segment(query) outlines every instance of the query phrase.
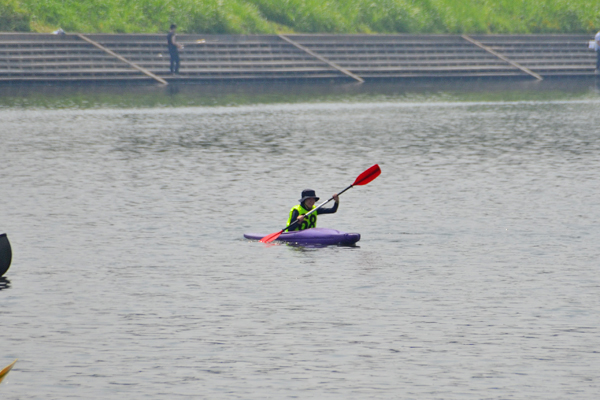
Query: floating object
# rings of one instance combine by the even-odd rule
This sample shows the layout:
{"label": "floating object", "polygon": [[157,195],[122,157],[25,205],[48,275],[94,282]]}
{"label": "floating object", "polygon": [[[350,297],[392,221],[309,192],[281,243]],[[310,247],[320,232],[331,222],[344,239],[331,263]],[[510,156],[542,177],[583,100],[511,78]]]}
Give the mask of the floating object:
{"label": "floating object", "polygon": [[[339,191],[338,196],[342,194],[354,186],[359,185],[365,185],[371,182],[381,174],[381,170],[377,163],[363,172],[355,179],[354,183],[350,185],[340,192]],[[284,228],[280,231],[265,236],[259,241],[265,243],[269,243],[277,239],[283,232],[287,230],[291,227],[295,228],[298,223],[298,219],[291,224]],[[321,208],[326,204],[333,200],[333,196],[331,198],[324,202],[319,205],[304,215],[307,216],[311,214]]]}
{"label": "floating object", "polygon": [[[334,229],[320,228],[312,228],[299,231],[285,232],[278,236],[275,240],[291,244],[320,246],[335,245],[349,246],[353,245],[360,240],[360,233],[346,233]],[[252,240],[260,240],[266,235],[255,233],[245,233],[244,238]]]}
{"label": "floating object", "polygon": [[4,275],[8,270],[11,264],[12,256],[12,252],[10,244],[7,235],[4,233],[0,235],[0,277]]}
{"label": "floating object", "polygon": [[5,377],[15,364],[16,363],[18,359],[15,359],[12,363],[0,371],[0,383],[2,382]]}

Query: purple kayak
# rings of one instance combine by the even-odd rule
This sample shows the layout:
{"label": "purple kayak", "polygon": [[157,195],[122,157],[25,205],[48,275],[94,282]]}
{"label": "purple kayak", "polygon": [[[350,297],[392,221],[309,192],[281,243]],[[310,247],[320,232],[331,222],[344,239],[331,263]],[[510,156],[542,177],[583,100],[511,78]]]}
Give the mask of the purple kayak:
{"label": "purple kayak", "polygon": [[[275,240],[281,242],[292,243],[300,245],[353,245],[360,240],[360,234],[356,233],[347,233],[332,229],[320,228],[313,228],[300,231],[284,232]],[[246,239],[259,240],[268,235],[265,234],[248,233],[243,235]]]}

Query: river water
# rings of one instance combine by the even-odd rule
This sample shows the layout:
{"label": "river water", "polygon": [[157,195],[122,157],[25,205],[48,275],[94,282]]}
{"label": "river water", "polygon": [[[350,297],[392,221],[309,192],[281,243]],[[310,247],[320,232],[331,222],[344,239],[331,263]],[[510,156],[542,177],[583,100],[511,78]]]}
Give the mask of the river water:
{"label": "river water", "polygon": [[[596,399],[600,394],[600,112],[600,94],[595,81],[480,82],[350,85],[259,85],[88,87],[7,86],[0,88],[0,233],[7,232],[13,248],[13,264],[0,285],[0,367],[20,359],[0,388],[1,399],[267,399]],[[284,245],[268,246],[242,239],[243,232],[270,233],[282,229],[303,188],[314,188],[323,199],[344,188],[374,162],[380,164],[383,174],[367,186],[356,187],[342,195],[339,212],[319,217],[319,226],[362,233],[358,247],[297,248]]]}

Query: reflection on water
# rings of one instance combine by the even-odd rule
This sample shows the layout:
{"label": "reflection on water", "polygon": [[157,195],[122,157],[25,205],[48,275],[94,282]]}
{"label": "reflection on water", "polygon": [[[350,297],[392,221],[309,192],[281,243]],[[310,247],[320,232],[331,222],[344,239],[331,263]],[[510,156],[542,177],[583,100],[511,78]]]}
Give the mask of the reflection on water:
{"label": "reflection on water", "polygon": [[198,106],[235,106],[251,104],[269,104],[315,102],[374,102],[399,101],[404,102],[477,101],[530,101],[587,99],[597,97],[600,92],[600,79],[582,78],[538,81],[534,80],[495,80],[465,81],[461,80],[374,82],[364,84],[332,82],[328,83],[276,82],[215,83],[189,84],[172,83],[167,86],[140,84],[107,84],[103,85],[53,84],[0,85],[0,108],[13,107],[37,107],[53,109],[72,108],[82,109],[112,107],[175,107]]}
{"label": "reflection on water", "polygon": [[[596,398],[600,326],[600,279],[597,273],[600,236],[599,96],[593,80],[529,82],[433,82],[368,85],[200,85],[173,87],[0,87],[0,161],[0,231],[9,233],[15,257],[0,292],[0,358],[21,360],[2,387],[2,399],[42,398],[141,399],[211,398],[463,399],[467,398],[530,399]],[[346,186],[375,162],[384,173],[369,185],[354,188],[341,196],[339,212],[319,218],[319,226],[361,233],[360,247],[301,248],[245,241],[243,232],[274,232],[282,228],[301,191],[309,186],[325,197]]]}
{"label": "reflection on water", "polygon": [[5,289],[9,289],[10,287],[10,280],[5,277],[0,277],[0,291]]}

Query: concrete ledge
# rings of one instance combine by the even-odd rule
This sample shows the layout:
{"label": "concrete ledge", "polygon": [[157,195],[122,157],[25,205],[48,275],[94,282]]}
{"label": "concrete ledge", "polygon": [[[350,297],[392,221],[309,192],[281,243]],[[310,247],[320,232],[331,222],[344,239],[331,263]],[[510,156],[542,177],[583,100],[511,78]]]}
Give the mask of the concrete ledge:
{"label": "concrete ledge", "polygon": [[[593,39],[592,35],[468,35],[484,47],[479,47],[457,35],[286,35],[294,44],[276,35],[225,35],[179,34],[176,39],[186,47],[180,52],[181,68],[177,81],[210,80],[226,80],[337,79],[346,81],[356,76],[366,80],[479,78],[486,77],[532,79],[536,76],[564,77],[594,75],[596,53],[587,48],[588,41]],[[169,73],[169,55],[166,43],[166,34],[91,34],[85,36],[107,50],[106,53],[81,39],[75,34],[59,35],[27,33],[0,33],[0,80],[4,82],[81,80],[79,81],[104,81],[153,80],[141,72],[145,70],[167,80],[174,79]],[[139,71],[128,70],[123,59],[139,67]]]}

